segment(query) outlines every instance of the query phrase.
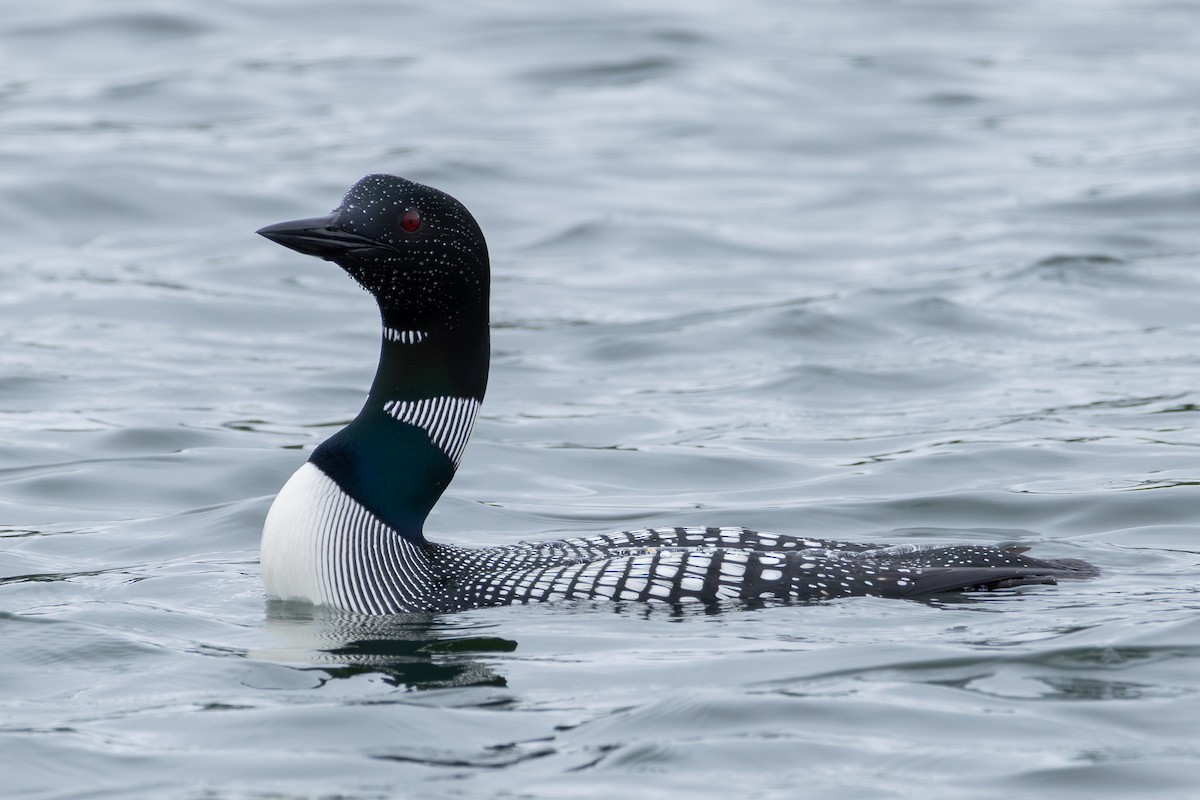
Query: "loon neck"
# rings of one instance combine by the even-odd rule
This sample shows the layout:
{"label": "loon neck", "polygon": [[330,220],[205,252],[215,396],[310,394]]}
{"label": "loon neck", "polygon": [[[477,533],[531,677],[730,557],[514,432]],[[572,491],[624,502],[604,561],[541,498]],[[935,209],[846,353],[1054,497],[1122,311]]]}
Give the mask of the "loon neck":
{"label": "loon neck", "polygon": [[405,401],[444,396],[474,399],[481,403],[487,386],[490,350],[487,322],[473,330],[451,329],[412,321],[389,324],[385,315],[381,341],[380,358],[364,412],[373,405],[379,407],[394,401]]}
{"label": "loon neck", "polygon": [[373,515],[412,542],[423,542],[423,522],[453,477],[486,390],[489,356],[489,339],[486,318],[479,326],[450,328],[392,321],[385,314],[378,368],[366,401],[357,418],[315,450],[310,460]]}

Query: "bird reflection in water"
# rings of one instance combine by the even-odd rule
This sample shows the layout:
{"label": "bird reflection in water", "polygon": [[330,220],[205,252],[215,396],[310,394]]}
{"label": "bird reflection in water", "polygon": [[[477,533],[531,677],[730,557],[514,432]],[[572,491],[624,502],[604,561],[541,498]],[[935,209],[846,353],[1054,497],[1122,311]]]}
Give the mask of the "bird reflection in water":
{"label": "bird reflection in water", "polygon": [[428,613],[364,616],[304,603],[269,601],[265,626],[273,645],[255,655],[275,661],[314,664],[332,680],[375,674],[388,684],[413,690],[468,686],[506,686],[506,679],[484,663],[488,656],[516,651],[516,641],[475,633],[485,625],[470,625],[460,616]]}

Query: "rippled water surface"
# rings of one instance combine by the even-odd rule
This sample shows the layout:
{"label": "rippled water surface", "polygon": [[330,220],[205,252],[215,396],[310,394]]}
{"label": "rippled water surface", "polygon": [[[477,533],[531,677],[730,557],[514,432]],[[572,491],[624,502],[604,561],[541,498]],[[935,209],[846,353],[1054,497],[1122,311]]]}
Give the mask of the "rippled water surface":
{"label": "rippled water surface", "polygon": [[[1200,797],[1200,586],[1198,320],[1200,289],[1200,5],[1188,2],[754,2],[459,3],[68,0],[4,6],[0,16],[0,765],[4,792],[19,797],[1048,798]],[[373,373],[379,333],[372,301],[338,270],[252,235],[264,223],[327,212],[354,180],[379,170],[442,187],[468,204],[489,236],[494,271],[492,388],[459,475],[430,522],[431,537],[479,545],[665,524],[728,524],[857,540],[1020,542],[1047,556],[1086,558],[1104,569],[1100,580],[922,602],[859,598],[812,606],[725,609],[682,615],[634,606],[534,607],[370,620],[266,602],[256,561],[259,528],[273,494],[313,447],[354,415]]]}

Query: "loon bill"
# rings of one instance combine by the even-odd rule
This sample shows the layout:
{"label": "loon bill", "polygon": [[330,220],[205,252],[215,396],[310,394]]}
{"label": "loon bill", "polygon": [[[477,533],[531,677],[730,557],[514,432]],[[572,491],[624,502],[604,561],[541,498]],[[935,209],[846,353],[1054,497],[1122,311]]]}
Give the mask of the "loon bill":
{"label": "loon bill", "polygon": [[484,397],[489,369],[489,259],[483,232],[463,205],[443,192],[399,177],[376,174],[359,180],[330,215],[264,226],[259,234],[296,251],[335,262],[377,299],[383,326],[379,365],[365,405],[350,424],[321,444],[283,487],[269,511],[263,530],[261,560],[266,589],[275,598],[301,600],[365,614],[459,610],[485,606],[577,599],[680,603],[765,598],[800,601],[858,595],[910,598],[944,592],[1055,583],[1057,578],[1086,578],[1097,574],[1092,565],[1072,559],[1038,560],[1022,555],[1023,549],[963,545],[926,547],[850,543],[757,532],[743,528],[655,528],[530,544],[471,549],[429,542],[423,533],[424,520],[455,474]]}

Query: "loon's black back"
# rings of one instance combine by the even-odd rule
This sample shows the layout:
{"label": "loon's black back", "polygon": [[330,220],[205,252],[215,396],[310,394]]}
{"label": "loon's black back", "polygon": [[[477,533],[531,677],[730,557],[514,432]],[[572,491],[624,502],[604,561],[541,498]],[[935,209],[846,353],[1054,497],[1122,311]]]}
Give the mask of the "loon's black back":
{"label": "loon's black back", "polygon": [[264,524],[262,554],[263,576],[270,594],[366,613],[455,610],[491,605],[582,599],[680,603],[769,598],[804,601],[858,595],[910,598],[951,591],[1053,583],[1059,578],[1086,578],[1096,574],[1092,565],[1069,559],[1050,561],[1028,558],[1018,549],[963,545],[924,547],[859,544],[755,532],[744,528],[656,528],[532,544],[470,549],[428,542],[423,522],[452,478],[474,425],[488,380],[490,263],[483,233],[464,205],[440,191],[396,176],[370,175],[355,184],[331,215],[271,225],[258,232],[286,247],[335,262],[378,300],[383,326],[379,366],[366,402],[354,421],[317,448],[279,493]]}

